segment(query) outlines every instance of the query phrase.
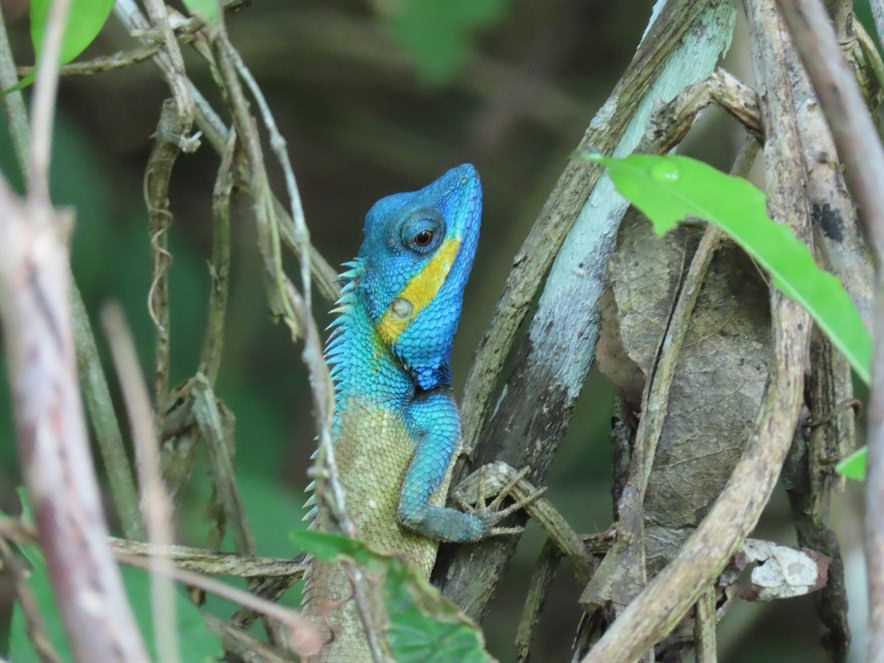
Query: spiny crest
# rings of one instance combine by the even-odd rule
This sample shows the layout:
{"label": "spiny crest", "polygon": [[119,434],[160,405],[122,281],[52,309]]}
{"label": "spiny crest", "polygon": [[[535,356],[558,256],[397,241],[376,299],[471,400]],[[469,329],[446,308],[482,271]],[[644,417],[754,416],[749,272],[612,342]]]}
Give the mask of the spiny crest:
{"label": "spiny crest", "polygon": [[340,296],[332,310],[335,317],[327,329],[331,331],[325,350],[325,358],[330,367],[330,374],[335,387],[335,392],[339,395],[340,387],[341,356],[347,350],[347,343],[345,331],[353,307],[356,303],[356,285],[359,279],[364,273],[364,264],[360,259],[344,262],[343,266],[348,269],[340,275],[343,285]]}
{"label": "spiny crest", "polygon": [[[325,358],[330,367],[330,375],[335,387],[336,396],[340,394],[340,386],[341,356],[346,351],[347,339],[344,332],[351,311],[356,302],[356,285],[360,276],[364,273],[364,266],[361,260],[357,259],[343,263],[346,270],[339,276],[343,284],[340,296],[331,312],[336,316],[326,329],[331,331],[325,350]],[[312,480],[305,489],[309,496],[304,506],[307,510],[303,520],[309,522],[311,528],[315,526],[317,512],[316,498],[314,492],[316,483]],[[315,458],[318,453],[318,448],[311,456],[311,460]]]}

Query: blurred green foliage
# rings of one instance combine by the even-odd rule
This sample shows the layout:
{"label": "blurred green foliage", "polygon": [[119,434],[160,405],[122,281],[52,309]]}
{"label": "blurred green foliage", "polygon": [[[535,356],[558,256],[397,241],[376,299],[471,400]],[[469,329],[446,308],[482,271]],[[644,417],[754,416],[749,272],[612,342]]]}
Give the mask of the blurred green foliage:
{"label": "blurred green foliage", "polygon": [[418,74],[430,83],[442,84],[450,80],[460,66],[467,62],[472,52],[472,36],[476,29],[496,24],[501,19],[509,4],[509,0],[423,0],[419,2],[400,2],[394,4],[394,9],[384,16],[397,41],[411,54],[417,66]]}
{"label": "blurred green foliage", "polygon": [[[381,195],[420,187],[457,162],[471,161],[482,174],[485,192],[483,231],[454,354],[455,389],[458,393],[518,248],[587,124],[632,56],[654,1],[556,0],[535,3],[450,1],[262,0],[227,18],[229,31],[264,91],[291,152],[314,243],[333,265],[353,256],[359,248],[364,211]],[[151,270],[141,181],[161,103],[170,94],[155,67],[148,62],[118,72],[62,79],[51,176],[53,201],[74,207],[77,219],[72,248],[73,272],[93,317],[110,298],[121,301],[133,330],[146,376],[151,374],[153,333],[146,305]],[[238,203],[233,215],[231,292],[223,362],[216,392],[236,417],[236,474],[259,554],[289,556],[295,552],[288,534],[301,524],[308,459],[315,445],[306,375],[287,331],[269,320],[248,204]],[[211,190],[219,160],[208,147],[178,159],[170,194],[175,220],[170,232],[173,384],[195,371],[205,325],[211,233]],[[579,531],[599,531],[611,524],[611,448],[607,441],[613,393],[594,371],[573,413],[572,424],[549,474],[550,497]],[[749,606],[720,660],[819,661],[807,600],[802,609],[777,607],[776,628],[746,626],[767,608]],[[528,579],[544,537],[531,523],[483,626],[490,653],[504,661],[513,658],[512,640]],[[579,617],[576,601],[579,590],[565,569],[555,581],[538,633],[536,660],[564,660]],[[211,491],[206,460],[200,459],[176,517],[179,541],[203,546],[208,530],[205,509]],[[0,507],[12,509],[18,475],[4,366],[0,369]],[[707,125],[688,148],[714,163],[726,162],[731,145],[719,119]],[[32,61],[25,4],[4,3],[4,12],[20,62]],[[80,59],[134,47],[133,43],[112,20]],[[186,49],[187,72],[215,105],[219,99],[204,61]],[[0,132],[0,168],[13,181],[19,183],[5,126]],[[230,603],[208,596],[206,608],[225,617],[233,611]],[[319,322],[327,321],[328,302],[316,301]],[[782,530],[787,523],[774,506],[773,522]],[[297,588],[282,601],[297,606]],[[0,643],[4,622],[0,593]]]}
{"label": "blurred green foliage", "polygon": [[[223,654],[223,648],[214,634],[209,631],[196,606],[188,599],[184,590],[180,588],[175,595],[176,620],[181,660],[194,663],[211,663]],[[44,620],[45,630],[54,649],[64,662],[73,661],[61,621],[53,601],[51,584],[41,552],[35,545],[23,551],[31,565],[31,571],[28,582]],[[121,567],[123,581],[135,619],[142,632],[152,659],[157,660],[152,616],[151,583],[150,576],[144,571],[128,567]],[[20,607],[16,605],[13,616],[11,634],[10,659],[18,663],[36,662],[40,660],[27,635],[24,616]]]}

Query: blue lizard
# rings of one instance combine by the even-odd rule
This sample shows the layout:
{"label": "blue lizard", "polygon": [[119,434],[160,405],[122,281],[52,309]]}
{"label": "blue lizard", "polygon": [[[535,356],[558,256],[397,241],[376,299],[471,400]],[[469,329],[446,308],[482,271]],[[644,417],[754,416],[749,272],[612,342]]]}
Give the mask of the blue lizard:
{"label": "blue lizard", "polygon": [[[467,512],[445,506],[452,468],[461,442],[460,419],[451,390],[450,355],[462,308],[463,295],[478,243],[482,203],[481,183],[475,167],[465,163],[450,170],[434,182],[417,191],[390,195],[376,202],[366,216],[362,248],[343,276],[345,283],[326,351],[336,389],[333,443],[347,510],[359,538],[378,550],[399,555],[426,577],[431,572],[439,541],[469,542],[514,530],[495,526],[513,507],[497,511],[495,503]],[[338,565],[313,561],[308,572],[305,593],[305,612],[329,627],[329,641],[319,661],[372,661],[353,601],[351,583]],[[320,504],[315,516],[318,528],[330,529],[333,523]]]}

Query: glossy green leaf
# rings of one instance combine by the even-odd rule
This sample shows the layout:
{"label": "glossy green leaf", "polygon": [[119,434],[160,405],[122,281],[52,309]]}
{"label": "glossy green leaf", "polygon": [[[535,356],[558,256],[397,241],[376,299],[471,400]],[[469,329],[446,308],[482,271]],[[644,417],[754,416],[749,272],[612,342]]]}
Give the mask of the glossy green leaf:
{"label": "glossy green leaf", "polygon": [[[71,0],[67,27],[63,36],[60,54],[60,64],[68,63],[75,58],[89,46],[102,29],[114,5],[114,0]],[[31,0],[29,4],[30,10],[31,37],[36,61],[39,61],[45,31],[52,0]],[[22,78],[16,85],[2,91],[2,95],[23,89],[33,83],[36,74],[30,73]]]}
{"label": "glossy green leaf", "polygon": [[342,534],[323,532],[305,529],[293,531],[290,535],[293,542],[300,548],[321,561],[330,562],[341,556],[345,557],[363,564],[368,564],[374,562],[378,556],[374,553],[362,542],[348,537]]}
{"label": "glossy green leaf", "polygon": [[[114,0],[72,0],[69,10],[67,27],[63,37],[60,62],[67,63],[74,59],[92,42],[102,29],[114,5]],[[44,35],[52,0],[31,0],[30,5],[31,38],[38,61],[41,52]]]}
{"label": "glossy green leaf", "polygon": [[295,543],[318,559],[328,562],[344,557],[357,561],[373,573],[382,575],[389,628],[386,634],[390,649],[399,663],[415,663],[433,660],[444,661],[462,661],[466,663],[487,663],[492,660],[485,650],[481,630],[424,578],[410,570],[400,558],[377,553],[361,542],[341,535],[307,530],[299,530],[291,534]]}
{"label": "glossy green leaf", "polygon": [[387,634],[388,642],[396,660],[400,663],[418,663],[426,661],[459,661],[465,663],[488,663],[492,660],[485,649],[481,630],[426,580],[410,572],[400,560],[395,559],[388,570],[385,585],[387,610],[390,625]]}
{"label": "glossy green leaf", "polygon": [[622,159],[609,158],[596,154],[586,154],[584,158],[604,165],[620,193],[648,217],[659,234],[666,232],[688,217],[698,217],[716,225],[724,231],[769,273],[775,286],[807,310],[834,345],[845,355],[860,378],[869,382],[872,349],[871,338],[852,300],[836,277],[819,268],[805,245],[797,239],[789,228],[772,220],[767,216],[765,195],[747,180],[727,175],[699,161],[679,155],[661,156],[636,154]]}
{"label": "glossy green leaf", "polygon": [[858,449],[840,461],[836,467],[837,473],[848,478],[861,481],[865,479],[867,468],[867,446]]}
{"label": "glossy green leaf", "polygon": [[191,13],[204,21],[209,28],[215,28],[221,25],[222,11],[219,0],[183,0],[184,4]]}
{"label": "glossy green leaf", "polygon": [[[212,663],[223,655],[223,648],[218,640],[207,628],[198,609],[179,591],[175,595],[179,645],[182,660],[195,663]],[[49,640],[63,661],[72,661],[73,657],[67,642],[62,623],[55,606],[51,585],[43,556],[36,546],[26,546],[24,551],[33,566],[29,579],[29,584],[36,598]],[[154,648],[154,638],[151,614],[150,580],[147,573],[137,569],[121,567],[123,580],[134,615],[154,660],[158,660]],[[26,634],[25,621],[20,607],[17,603],[13,612],[10,647],[10,660],[16,663],[27,663],[40,660]]]}
{"label": "glossy green leaf", "polygon": [[479,28],[493,24],[502,18],[509,4],[508,0],[421,0],[417,2],[396,3],[396,9],[385,16],[394,37],[414,58],[420,76],[430,83],[443,83],[452,77],[459,67],[467,61],[471,53],[471,41],[473,33]]}

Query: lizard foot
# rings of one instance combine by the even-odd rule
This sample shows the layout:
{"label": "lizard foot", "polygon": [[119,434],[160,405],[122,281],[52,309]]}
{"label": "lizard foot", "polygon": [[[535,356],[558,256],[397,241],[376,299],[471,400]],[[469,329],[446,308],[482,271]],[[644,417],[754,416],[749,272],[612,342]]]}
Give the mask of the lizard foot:
{"label": "lizard foot", "polygon": [[[546,493],[546,488],[535,489],[525,478],[530,468],[526,467],[519,471],[502,462],[483,466],[460,485],[454,496],[463,510],[476,516],[486,523],[489,536],[510,535],[522,533],[523,527],[500,527],[496,525],[512,514],[528,507]],[[514,504],[501,508],[507,498],[512,499]],[[487,503],[488,495],[495,495],[491,502]]]}

